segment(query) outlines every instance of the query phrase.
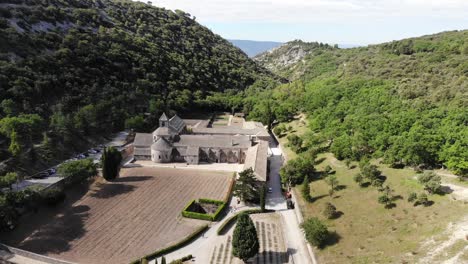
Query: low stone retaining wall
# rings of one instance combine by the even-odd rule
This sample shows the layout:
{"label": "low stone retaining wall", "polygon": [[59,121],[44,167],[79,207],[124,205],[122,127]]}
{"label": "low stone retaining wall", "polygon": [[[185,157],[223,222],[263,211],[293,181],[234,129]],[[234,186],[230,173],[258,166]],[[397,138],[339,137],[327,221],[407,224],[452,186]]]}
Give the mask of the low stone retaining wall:
{"label": "low stone retaining wall", "polygon": [[[0,245],[0,249],[13,254],[34,260],[39,261],[46,263],[53,264],[74,264],[71,262],[69,262],[52,258],[31,252],[1,244]],[[7,261],[9,260],[4,260],[8,262],[6,263],[12,263]]]}

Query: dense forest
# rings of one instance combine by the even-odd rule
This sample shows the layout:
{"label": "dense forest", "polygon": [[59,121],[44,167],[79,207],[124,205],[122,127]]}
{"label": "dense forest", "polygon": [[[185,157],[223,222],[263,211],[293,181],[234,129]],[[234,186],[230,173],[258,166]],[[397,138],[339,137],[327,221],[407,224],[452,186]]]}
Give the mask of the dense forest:
{"label": "dense forest", "polygon": [[[270,69],[278,69],[276,73],[283,75],[291,80],[290,84],[281,85],[272,92],[246,94],[247,110],[251,110],[250,116],[268,123],[284,122],[292,118],[296,113],[303,112],[307,114],[311,130],[303,139],[304,145],[300,150],[331,151],[339,159],[359,160],[371,158],[381,158],[386,163],[396,166],[412,166],[420,168],[447,167],[458,175],[468,176],[468,31],[456,31],[353,49],[339,49],[323,45],[318,45],[300,60],[284,68],[284,61],[278,60],[282,55],[277,52],[270,53],[258,61]],[[258,100],[253,109],[248,107],[254,100]],[[295,42],[287,44],[292,47],[297,46]],[[289,51],[286,44],[282,49]]]}
{"label": "dense forest", "polygon": [[0,0],[0,162],[0,175],[12,170],[30,172],[43,166],[74,150],[78,150],[90,138],[126,128],[153,129],[156,119],[162,111],[175,111],[179,112],[223,108],[216,100],[224,93],[234,95],[253,84],[258,89],[264,89],[263,85],[272,85],[276,84],[269,73],[228,42],[196,22],[196,18],[179,10],[175,12],[140,2],[103,0]]}

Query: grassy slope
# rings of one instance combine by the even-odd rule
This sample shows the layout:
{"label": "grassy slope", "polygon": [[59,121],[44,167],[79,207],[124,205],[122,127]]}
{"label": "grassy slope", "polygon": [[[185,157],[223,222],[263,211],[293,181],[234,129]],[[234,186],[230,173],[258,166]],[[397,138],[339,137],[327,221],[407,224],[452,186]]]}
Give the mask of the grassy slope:
{"label": "grassy slope", "polygon": [[[335,231],[339,234],[340,238],[338,243],[316,252],[321,263],[398,263],[404,260],[412,262],[425,255],[426,251],[419,251],[421,242],[433,236],[442,234],[449,222],[460,220],[466,210],[466,205],[460,202],[453,201],[447,196],[435,195],[428,197],[436,203],[430,207],[415,207],[406,201],[409,192],[422,192],[421,187],[414,178],[415,174],[413,170],[407,169],[391,169],[384,165],[378,165],[387,179],[387,183],[395,190],[395,194],[403,196],[403,200],[396,201],[397,207],[389,210],[385,209],[377,202],[378,192],[374,187],[359,188],[352,178],[359,170],[358,168],[349,169],[341,162],[335,159],[332,154],[320,154],[318,159],[325,158],[317,167],[318,172],[328,165],[334,169],[341,185],[346,185],[345,189],[338,191],[333,198],[328,195],[329,186],[322,180],[311,182],[311,196],[318,199],[313,203],[307,204],[298,196],[299,205],[305,217],[316,216],[324,220],[331,230]],[[332,202],[343,215],[335,220],[326,220],[322,215],[322,211],[326,202]],[[289,123],[297,135],[305,134],[306,129],[306,123],[295,120]],[[296,156],[287,146],[287,140],[284,135],[280,140],[284,150],[289,159]],[[461,251],[462,245],[456,244],[447,251],[448,258]]]}

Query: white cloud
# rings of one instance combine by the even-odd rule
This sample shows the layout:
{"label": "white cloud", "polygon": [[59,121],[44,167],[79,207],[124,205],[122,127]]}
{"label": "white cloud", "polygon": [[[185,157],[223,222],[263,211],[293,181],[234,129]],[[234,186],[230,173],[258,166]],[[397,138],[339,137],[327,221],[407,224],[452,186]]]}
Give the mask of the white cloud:
{"label": "white cloud", "polygon": [[299,38],[308,41],[319,41],[331,43],[354,43],[361,44],[378,43],[391,40],[434,33],[447,30],[468,29],[468,0],[151,0],[153,5],[173,10],[179,9],[189,13],[200,22],[225,38],[286,41]]}
{"label": "white cloud", "polygon": [[228,0],[153,0],[154,5],[171,9],[181,9],[195,16],[202,22],[242,22],[291,23],[339,21],[345,21],[350,19],[412,17],[434,17],[447,16],[451,18],[464,18],[468,12],[468,0]]}

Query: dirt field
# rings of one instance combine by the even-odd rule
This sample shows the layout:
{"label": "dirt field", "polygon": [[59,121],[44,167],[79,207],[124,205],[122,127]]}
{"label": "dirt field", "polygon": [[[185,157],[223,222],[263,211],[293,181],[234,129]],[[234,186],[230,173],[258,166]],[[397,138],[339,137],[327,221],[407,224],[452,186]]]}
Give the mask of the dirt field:
{"label": "dirt field", "polygon": [[23,222],[12,234],[0,234],[4,243],[34,252],[73,262],[86,263],[127,263],[181,239],[206,222],[197,220],[181,218],[180,212],[190,199],[201,198],[223,199],[227,191],[232,174],[222,172],[196,171],[184,169],[149,168],[124,169],[120,178],[111,183],[94,182],[91,186],[78,186],[72,191],[68,191],[66,203],[54,209],[46,209],[35,215],[24,217]]}

